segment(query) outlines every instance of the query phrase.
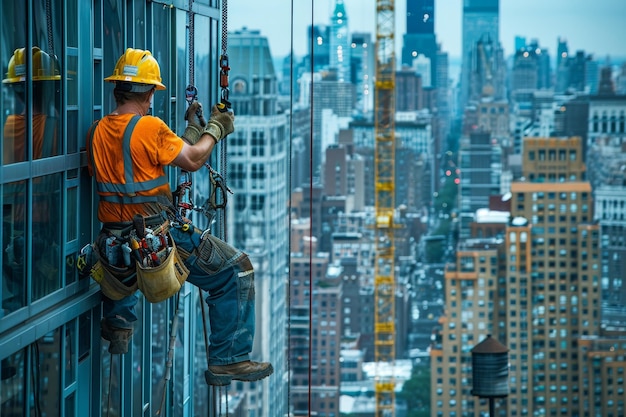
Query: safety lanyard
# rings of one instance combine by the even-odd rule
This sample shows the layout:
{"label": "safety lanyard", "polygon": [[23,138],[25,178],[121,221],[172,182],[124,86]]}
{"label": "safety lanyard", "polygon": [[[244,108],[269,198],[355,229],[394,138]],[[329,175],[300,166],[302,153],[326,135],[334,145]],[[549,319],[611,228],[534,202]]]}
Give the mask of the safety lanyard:
{"label": "safety lanyard", "polygon": [[[204,164],[209,173],[209,181],[211,189],[209,197],[202,206],[195,206],[191,197],[192,179],[192,174],[184,170],[180,171],[178,185],[174,195],[178,212],[181,217],[185,217],[190,210],[197,211],[205,215],[208,219],[208,228],[212,224],[218,209],[225,209],[227,202],[227,194],[232,192],[226,185],[227,156],[226,141],[221,143],[220,163],[222,172],[221,175],[207,163]],[[228,111],[232,108],[229,99],[229,83],[228,76],[230,68],[227,51],[228,39],[228,31],[227,27],[228,13],[227,0],[222,0],[221,56],[219,60],[220,72],[220,102],[217,107],[222,111]],[[189,19],[188,23],[189,31],[189,84],[185,91],[185,97],[189,106],[197,99],[198,90],[194,85],[195,77],[195,53],[194,34],[195,22],[193,8],[193,0],[189,0]],[[224,233],[224,239],[226,239],[226,214],[224,210],[222,229]]]}

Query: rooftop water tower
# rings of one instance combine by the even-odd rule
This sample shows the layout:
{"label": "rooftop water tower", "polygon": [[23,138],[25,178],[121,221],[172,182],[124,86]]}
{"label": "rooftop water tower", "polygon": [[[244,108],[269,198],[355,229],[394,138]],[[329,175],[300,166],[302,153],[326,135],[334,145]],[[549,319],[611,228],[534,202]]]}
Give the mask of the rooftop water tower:
{"label": "rooftop water tower", "polygon": [[509,394],[508,377],[509,368],[508,349],[489,335],[485,339],[471,350],[472,358],[472,370],[473,384],[472,395],[489,399],[489,413],[490,417],[494,417],[494,398],[505,398]]}

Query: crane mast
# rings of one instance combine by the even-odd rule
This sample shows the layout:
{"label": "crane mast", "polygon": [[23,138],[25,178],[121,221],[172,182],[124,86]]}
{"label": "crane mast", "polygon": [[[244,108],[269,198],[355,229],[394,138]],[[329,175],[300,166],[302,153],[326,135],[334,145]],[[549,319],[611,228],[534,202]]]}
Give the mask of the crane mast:
{"label": "crane mast", "polygon": [[394,217],[395,195],[395,14],[394,0],[376,0],[376,68],[374,114],[375,136],[375,238],[375,269],[374,273],[375,307],[375,344],[376,378],[375,384],[376,400],[376,417],[395,417],[395,380],[392,372],[383,373],[383,367],[393,367],[395,363],[395,274]]}

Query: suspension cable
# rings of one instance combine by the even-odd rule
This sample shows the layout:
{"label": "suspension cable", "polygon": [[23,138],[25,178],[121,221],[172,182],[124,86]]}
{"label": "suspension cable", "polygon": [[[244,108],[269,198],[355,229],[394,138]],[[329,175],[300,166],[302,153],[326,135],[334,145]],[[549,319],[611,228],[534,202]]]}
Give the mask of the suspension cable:
{"label": "suspension cable", "polygon": [[189,0],[188,11],[188,19],[189,37],[188,41],[189,55],[189,83],[191,86],[195,85],[195,43],[194,34],[195,18],[193,10],[193,6],[194,0]]}
{"label": "suspension cable", "polygon": [[[309,265],[313,266],[313,219],[312,215],[313,211],[313,199],[314,189],[313,191],[314,182],[313,177],[314,173],[313,169],[314,165],[314,139],[313,135],[314,119],[314,79],[313,75],[315,71],[314,62],[315,64],[315,49],[313,32],[310,37],[310,69],[311,81],[309,86],[310,108],[309,107],[310,115],[309,147],[310,150],[309,161],[309,213],[312,213],[309,217]],[[308,412],[311,413],[313,394],[312,390],[313,372],[313,296],[314,292],[313,287],[313,268],[309,267],[309,318],[308,365],[308,408]],[[314,0],[311,0],[311,33],[314,30]]]}
{"label": "suspension cable", "polygon": [[[221,39],[221,53],[219,61],[220,69],[220,106],[223,106],[225,110],[230,110],[232,106],[229,100],[229,73],[230,69],[228,55],[228,0],[222,0]],[[223,177],[227,178],[228,165],[227,152],[227,141],[221,141],[220,167]],[[227,229],[227,211],[223,209],[222,216],[222,229],[224,242],[228,240]],[[225,192],[223,195],[226,196]]]}
{"label": "suspension cable", "polygon": [[53,18],[51,0],[46,0],[45,9],[46,7],[46,20],[47,30],[49,54],[55,55],[54,47],[53,24],[52,20]]}

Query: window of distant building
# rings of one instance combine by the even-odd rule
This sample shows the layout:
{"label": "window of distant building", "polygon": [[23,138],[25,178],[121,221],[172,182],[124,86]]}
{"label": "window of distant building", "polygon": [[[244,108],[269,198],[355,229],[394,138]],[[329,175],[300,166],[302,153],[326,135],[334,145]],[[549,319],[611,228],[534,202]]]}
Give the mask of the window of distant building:
{"label": "window of distant building", "polygon": [[257,156],[264,156],[265,152],[264,153],[266,142],[265,144],[264,131],[253,131],[251,139],[251,155],[256,157]]}

